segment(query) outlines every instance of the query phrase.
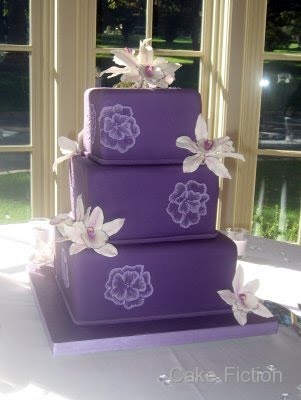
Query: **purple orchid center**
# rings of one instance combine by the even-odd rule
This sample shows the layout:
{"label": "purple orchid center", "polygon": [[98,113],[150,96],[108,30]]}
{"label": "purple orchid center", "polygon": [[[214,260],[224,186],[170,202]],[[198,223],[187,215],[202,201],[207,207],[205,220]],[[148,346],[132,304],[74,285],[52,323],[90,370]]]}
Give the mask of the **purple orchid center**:
{"label": "purple orchid center", "polygon": [[87,227],[87,232],[88,236],[90,239],[94,239],[95,237],[95,231],[93,227]]}
{"label": "purple orchid center", "polygon": [[211,140],[206,140],[204,143],[204,147],[206,151],[211,150],[214,144],[215,143]]}
{"label": "purple orchid center", "polygon": [[244,294],[239,294],[239,297],[242,302],[244,302],[246,299],[246,295]]}
{"label": "purple orchid center", "polygon": [[145,75],[148,77],[152,77],[153,73],[153,66],[151,65],[147,65],[149,66],[145,66]]}

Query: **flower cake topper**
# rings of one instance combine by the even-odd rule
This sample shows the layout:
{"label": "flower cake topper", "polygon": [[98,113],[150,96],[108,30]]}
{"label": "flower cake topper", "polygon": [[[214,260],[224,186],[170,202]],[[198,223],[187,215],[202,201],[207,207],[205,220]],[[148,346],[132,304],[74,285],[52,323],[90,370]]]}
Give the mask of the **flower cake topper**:
{"label": "flower cake topper", "polygon": [[244,161],[244,157],[240,154],[234,152],[233,143],[228,136],[211,140],[208,139],[208,132],[206,123],[202,115],[200,114],[197,120],[195,130],[196,142],[187,136],[182,136],[177,139],[176,143],[177,147],[186,149],[195,154],[185,158],[183,164],[183,171],[186,173],[194,172],[201,165],[205,165],[218,176],[222,178],[227,178],[231,179],[228,169],[223,164],[222,159],[228,157],[236,158]]}
{"label": "flower cake topper", "polygon": [[247,321],[247,314],[250,312],[266,318],[273,317],[273,315],[259,300],[255,295],[255,293],[259,287],[259,280],[257,279],[251,281],[244,285],[244,273],[243,268],[239,265],[237,268],[232,284],[234,292],[232,292],[229,290],[222,290],[217,292],[222,299],[228,304],[232,306],[232,310],[235,318],[240,325],[245,325]]}
{"label": "flower cake topper", "polygon": [[99,207],[95,207],[92,211],[90,206],[85,213],[81,194],[77,197],[76,212],[76,219],[74,219],[68,214],[61,214],[51,220],[51,225],[56,225],[61,235],[60,241],[69,240],[73,242],[69,249],[70,255],[76,254],[87,248],[93,249],[97,253],[107,257],[115,257],[118,253],[117,248],[108,242],[110,236],[111,236],[118,232],[123,226],[125,219],[120,218],[104,223],[104,217],[102,209]]}
{"label": "flower cake topper", "polygon": [[116,86],[125,86],[135,88],[153,88],[157,87],[162,88],[166,88],[174,81],[175,77],[174,73],[182,66],[177,63],[171,63],[163,58],[158,58],[154,59],[154,53],[152,48],[149,43],[152,39],[144,39],[140,44],[139,50],[137,55],[135,55],[135,51],[131,49],[121,49],[111,50],[114,55],[113,61],[121,67],[115,66],[111,67],[100,73],[99,78],[104,74],[112,74],[107,78],[112,78],[121,75],[121,85],[119,84]]}

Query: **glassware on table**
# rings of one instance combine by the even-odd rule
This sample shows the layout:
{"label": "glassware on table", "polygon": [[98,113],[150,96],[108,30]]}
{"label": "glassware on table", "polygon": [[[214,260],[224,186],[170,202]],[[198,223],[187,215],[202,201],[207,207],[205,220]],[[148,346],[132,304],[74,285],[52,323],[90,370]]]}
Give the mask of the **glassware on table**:
{"label": "glassware on table", "polygon": [[248,231],[246,229],[242,228],[226,228],[226,236],[233,240],[237,247],[238,257],[238,258],[242,258],[245,255],[247,242],[248,235]]}

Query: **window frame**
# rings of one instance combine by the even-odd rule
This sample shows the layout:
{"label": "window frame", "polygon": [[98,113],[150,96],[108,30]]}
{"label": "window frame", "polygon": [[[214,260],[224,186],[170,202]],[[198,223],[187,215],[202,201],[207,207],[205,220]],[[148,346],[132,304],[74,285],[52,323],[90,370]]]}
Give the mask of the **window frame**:
{"label": "window frame", "polygon": [[[262,155],[266,156],[289,157],[301,157],[301,151],[265,149],[259,149],[258,145],[259,141],[259,129],[261,98],[261,89],[259,83],[263,75],[263,66],[265,60],[276,60],[301,61],[301,55],[283,54],[277,54],[264,51],[267,4],[267,0],[246,0],[246,6],[244,40],[243,69],[241,100],[241,110],[238,139],[238,149],[246,158],[246,162],[240,164],[237,170],[236,185],[235,195],[233,199],[231,217],[230,223],[234,226],[241,226],[247,228],[251,233],[254,203],[257,161],[258,156]],[[301,245],[301,213],[300,218],[298,240],[297,244]]]}

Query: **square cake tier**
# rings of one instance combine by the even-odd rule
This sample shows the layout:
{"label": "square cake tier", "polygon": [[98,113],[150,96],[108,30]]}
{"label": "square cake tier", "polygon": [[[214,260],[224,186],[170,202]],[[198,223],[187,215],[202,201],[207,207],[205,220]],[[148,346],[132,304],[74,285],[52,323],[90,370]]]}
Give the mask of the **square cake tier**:
{"label": "square cake tier", "polygon": [[106,222],[118,218],[125,218],[125,222],[121,230],[112,237],[114,242],[122,240],[135,242],[185,240],[197,238],[210,238],[216,236],[216,211],[218,195],[218,177],[205,166],[190,174],[183,173],[182,166],[180,165],[108,166],[101,165],[84,156],[73,156],[71,162],[70,169],[71,197],[72,209],[75,210],[77,196],[82,195],[85,209],[98,206],[102,208]]}
{"label": "square cake tier", "polygon": [[230,289],[236,266],[237,251],[234,242],[219,233],[216,239],[194,240],[179,242],[163,242],[159,243],[118,245],[118,256],[111,258],[105,257],[98,254],[91,249],[87,249],[75,255],[69,255],[70,241],[56,243],[55,269],[57,281],[63,295],[64,300],[73,321],[79,325],[151,320],[167,318],[184,317],[222,313],[230,311],[230,307],[217,295],[217,290]]}
{"label": "square cake tier", "polygon": [[181,136],[188,136],[195,140],[195,126],[198,116],[201,111],[201,98],[197,91],[190,89],[128,89],[94,88],[86,91],[85,96],[84,113],[85,117],[83,142],[85,151],[90,154],[94,159],[103,164],[153,164],[182,163],[188,152],[176,147],[176,139]]}

